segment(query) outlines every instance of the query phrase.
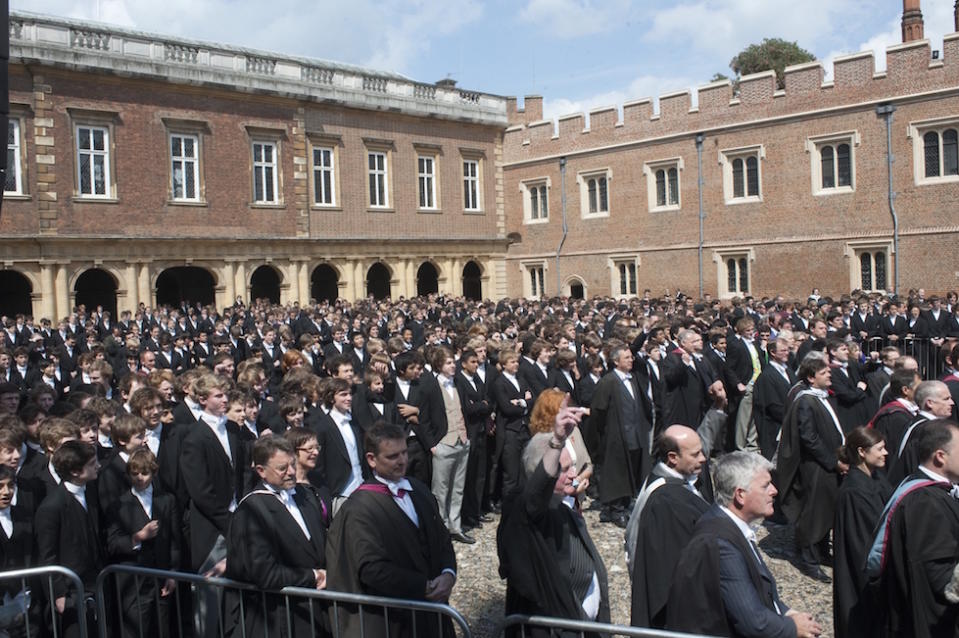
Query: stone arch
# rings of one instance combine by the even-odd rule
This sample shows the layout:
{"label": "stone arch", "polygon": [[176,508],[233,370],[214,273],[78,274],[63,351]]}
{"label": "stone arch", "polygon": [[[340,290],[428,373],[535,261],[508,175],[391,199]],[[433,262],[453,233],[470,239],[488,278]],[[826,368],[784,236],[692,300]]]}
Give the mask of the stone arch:
{"label": "stone arch", "polygon": [[77,272],[73,283],[74,305],[84,305],[88,312],[95,310],[98,306],[102,306],[104,310],[109,311],[112,317],[117,318],[117,293],[120,280],[115,273],[100,267],[93,267]]}
{"label": "stone arch", "polygon": [[282,274],[277,268],[270,264],[263,264],[253,270],[250,276],[249,286],[250,292],[249,298],[252,301],[262,298],[268,298],[272,304],[280,304],[280,291],[283,278]]}
{"label": "stone arch", "polygon": [[432,293],[437,293],[439,290],[439,278],[440,272],[438,267],[432,261],[428,260],[421,263],[416,272],[416,296],[425,296]]}
{"label": "stone arch", "polygon": [[312,271],[310,281],[310,297],[318,302],[326,301],[333,302],[339,297],[339,287],[341,276],[339,269],[331,263],[324,262],[317,265]]}
{"label": "stone arch", "polygon": [[164,268],[157,273],[154,285],[155,295],[157,306],[168,305],[179,306],[184,302],[191,304],[212,305],[216,303],[216,276],[212,271],[204,267],[192,265],[179,265]]}
{"label": "stone arch", "polygon": [[483,269],[479,262],[471,260],[464,265],[462,273],[462,288],[464,297],[469,300],[474,301],[482,301],[482,289]]}
{"label": "stone arch", "polygon": [[33,315],[32,298],[34,287],[28,276],[16,270],[8,269],[1,269],[0,274],[0,315],[12,317],[18,314]]}
{"label": "stone arch", "polygon": [[366,275],[366,292],[367,296],[372,296],[376,299],[389,299],[391,296],[391,283],[392,273],[389,267],[381,261],[375,261],[368,269]]}
{"label": "stone arch", "polygon": [[583,278],[576,275],[572,276],[568,277],[564,285],[564,292],[570,297],[574,299],[586,299],[587,288]]}

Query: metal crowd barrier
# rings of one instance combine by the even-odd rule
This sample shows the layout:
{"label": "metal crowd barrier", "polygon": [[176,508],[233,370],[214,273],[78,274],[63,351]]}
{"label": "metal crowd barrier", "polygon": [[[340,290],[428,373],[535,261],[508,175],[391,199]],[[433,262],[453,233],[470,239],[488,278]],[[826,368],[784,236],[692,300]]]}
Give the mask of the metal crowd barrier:
{"label": "metal crowd barrier", "polygon": [[[933,338],[904,338],[897,341],[892,341],[882,337],[875,337],[862,342],[863,353],[877,352],[888,346],[893,346],[898,348],[901,354],[914,357],[919,365],[921,375],[923,379],[928,380],[938,379],[943,374],[943,363],[940,356],[941,343],[933,343]],[[942,339],[942,343],[956,343],[956,338],[947,337]]]}
{"label": "metal crowd barrier", "polygon": [[548,630],[550,637],[577,635],[584,638],[588,635],[621,636],[640,638],[712,638],[707,636],[647,628],[636,627],[542,616],[532,616],[515,614],[506,617],[502,636],[517,635],[526,638],[528,626]]}
{"label": "metal crowd barrier", "polygon": [[[358,613],[360,637],[370,633],[388,638],[444,635],[444,619],[448,619],[462,638],[471,638],[472,634],[468,623],[460,613],[448,605],[324,590],[290,587],[277,591],[265,591],[248,584],[217,577],[206,577],[190,573],[158,570],[118,564],[106,567],[98,577],[96,594],[99,613],[99,638],[107,638],[118,635],[140,638],[193,636],[213,638],[224,635],[228,613],[235,623],[232,635],[242,638],[270,638],[274,636],[341,636],[339,617],[345,613]],[[161,614],[160,587],[165,580],[174,580],[178,586],[191,585],[194,591],[213,588],[219,595],[215,623],[207,624],[205,631],[195,632],[190,601],[185,604],[181,595],[169,594],[167,604],[175,613]],[[247,615],[255,612],[248,607],[253,600],[263,612],[263,617],[275,619],[256,628],[256,635],[247,635]],[[136,589],[135,615],[129,615],[130,606],[123,604],[121,590],[120,583]],[[398,621],[400,628],[399,635],[389,633]],[[303,632],[303,623],[308,617],[309,634]],[[431,624],[435,616],[436,633],[423,622]],[[142,601],[141,596],[145,591],[152,600]],[[421,614],[429,614],[427,621]],[[143,586],[152,582],[154,586]]]}
{"label": "metal crowd barrier", "polygon": [[[53,582],[54,576],[67,579],[73,592],[72,597],[76,609],[86,611],[87,608],[83,583],[77,574],[71,570],[61,566],[44,566],[38,567],[0,572],[0,582],[15,581],[19,580],[23,603],[26,608],[26,613],[12,614],[10,618],[4,614],[3,623],[0,627],[0,635],[8,635],[15,626],[23,630],[16,635],[24,635],[28,638],[39,635],[50,635],[57,638],[63,633],[59,617],[53,603],[54,599]],[[78,620],[78,638],[87,638],[87,624]],[[39,579],[43,596],[35,596],[29,581],[37,582]],[[42,626],[47,612],[49,612],[49,630],[44,634]],[[49,610],[40,611],[44,604]]]}

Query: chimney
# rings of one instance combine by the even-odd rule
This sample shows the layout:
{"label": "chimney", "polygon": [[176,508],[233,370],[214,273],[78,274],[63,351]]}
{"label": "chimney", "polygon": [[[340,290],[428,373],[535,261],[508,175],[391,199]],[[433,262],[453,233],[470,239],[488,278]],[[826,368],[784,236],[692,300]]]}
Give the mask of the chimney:
{"label": "chimney", "polygon": [[924,27],[922,15],[920,8],[920,0],[903,0],[902,31],[902,37],[903,43],[924,39]]}

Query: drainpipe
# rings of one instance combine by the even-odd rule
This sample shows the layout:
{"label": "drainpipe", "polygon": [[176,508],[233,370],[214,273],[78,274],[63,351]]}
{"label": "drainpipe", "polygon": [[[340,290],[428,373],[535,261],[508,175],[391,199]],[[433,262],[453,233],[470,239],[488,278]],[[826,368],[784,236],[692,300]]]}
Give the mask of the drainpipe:
{"label": "drainpipe", "polygon": [[696,135],[695,141],[697,151],[698,173],[699,222],[698,261],[698,271],[699,299],[702,299],[704,294],[703,277],[703,256],[704,234],[704,222],[705,216],[703,200],[703,192],[704,182],[702,166],[702,159],[704,135],[701,133]]}
{"label": "drainpipe", "polygon": [[894,203],[896,196],[893,186],[893,168],[894,156],[892,152],[891,125],[896,107],[890,104],[876,106],[876,115],[884,119],[886,127],[887,155],[888,199],[888,204],[893,224],[894,253],[893,257],[894,267],[894,292],[898,297],[900,288],[899,249],[899,222]]}
{"label": "drainpipe", "polygon": [[568,234],[567,211],[566,178],[566,156],[559,158],[559,162],[561,181],[561,197],[562,219],[562,235],[561,240],[556,250],[556,260],[557,296],[562,296],[562,281],[560,267],[560,254]]}

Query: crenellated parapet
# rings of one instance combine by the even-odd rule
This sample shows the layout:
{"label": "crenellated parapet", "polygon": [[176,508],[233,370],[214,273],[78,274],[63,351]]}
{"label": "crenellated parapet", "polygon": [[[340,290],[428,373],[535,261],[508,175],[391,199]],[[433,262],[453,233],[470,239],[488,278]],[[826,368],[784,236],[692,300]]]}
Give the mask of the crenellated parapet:
{"label": "crenellated parapet", "polygon": [[861,105],[866,109],[880,102],[903,100],[915,95],[959,90],[959,32],[945,36],[940,57],[934,59],[928,39],[887,47],[885,71],[877,71],[873,53],[869,51],[834,58],[832,79],[827,82],[823,63],[818,61],[788,67],[785,71],[785,87],[778,90],[775,72],[768,71],[741,77],[736,93],[728,79],[696,87],[695,107],[691,89],[660,95],[656,110],[650,97],[623,103],[621,119],[615,105],[590,111],[588,121],[584,113],[564,115],[556,121],[543,119],[543,102],[540,96],[527,97],[524,108],[519,109],[515,98],[507,98],[509,127],[504,134],[504,159],[507,163],[559,155],[585,149],[634,143],[722,128],[742,126],[765,120],[775,120],[808,114],[812,112]]}

